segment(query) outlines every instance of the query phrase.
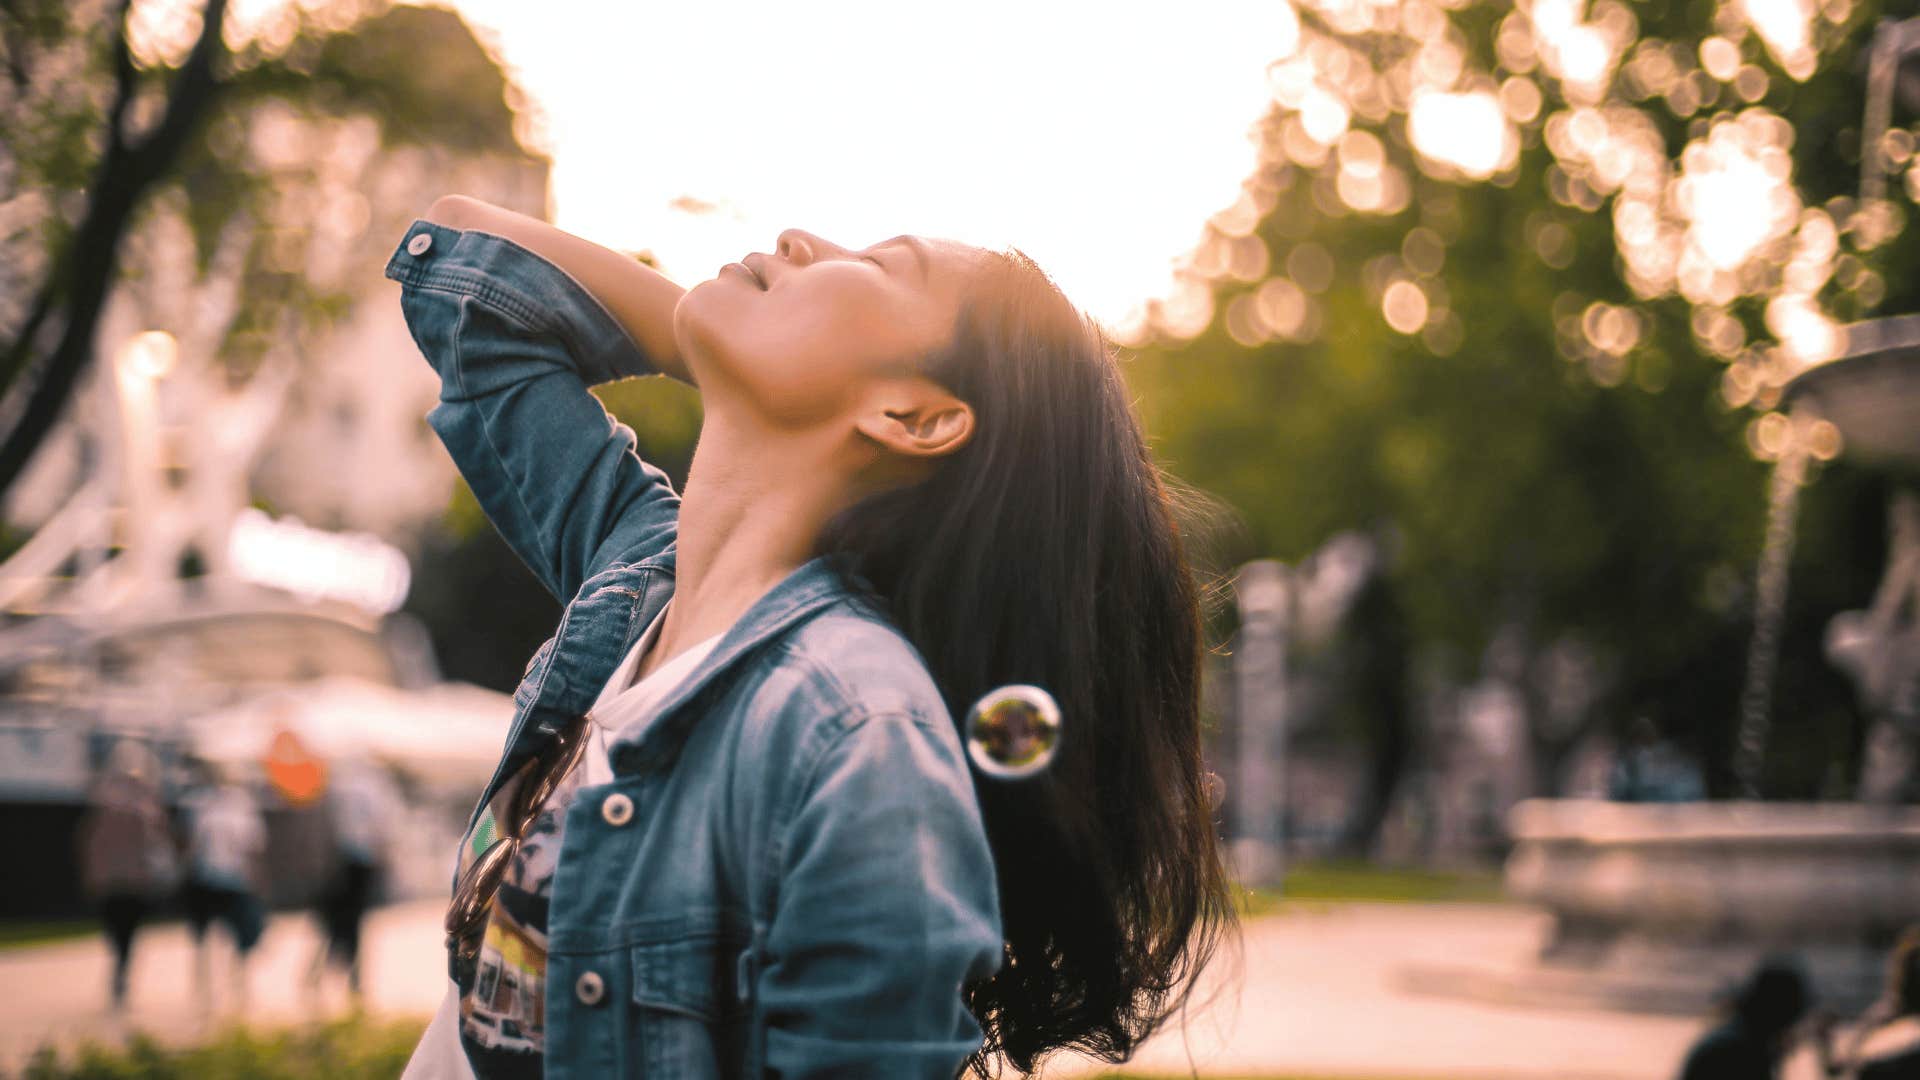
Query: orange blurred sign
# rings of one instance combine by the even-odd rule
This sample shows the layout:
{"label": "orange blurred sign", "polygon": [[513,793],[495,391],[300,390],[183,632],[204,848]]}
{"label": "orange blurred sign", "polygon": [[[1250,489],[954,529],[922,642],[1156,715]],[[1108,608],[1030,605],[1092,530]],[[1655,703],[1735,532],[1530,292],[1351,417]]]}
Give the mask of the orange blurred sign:
{"label": "orange blurred sign", "polygon": [[282,728],[275,733],[263,762],[267,776],[276,789],[290,804],[301,805],[317,799],[325,789],[327,777],[326,763],[314,755],[292,731]]}

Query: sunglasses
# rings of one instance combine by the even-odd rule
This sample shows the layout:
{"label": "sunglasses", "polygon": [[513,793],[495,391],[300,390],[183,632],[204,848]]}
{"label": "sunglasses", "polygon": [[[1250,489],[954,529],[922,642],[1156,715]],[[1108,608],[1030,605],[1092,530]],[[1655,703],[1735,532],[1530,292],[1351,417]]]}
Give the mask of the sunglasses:
{"label": "sunglasses", "polygon": [[444,922],[450,975],[463,990],[471,988],[493,900],[528,831],[558,788],[583,759],[592,725],[584,714],[556,735],[539,752],[522,765],[493,798],[462,849],[462,864]]}

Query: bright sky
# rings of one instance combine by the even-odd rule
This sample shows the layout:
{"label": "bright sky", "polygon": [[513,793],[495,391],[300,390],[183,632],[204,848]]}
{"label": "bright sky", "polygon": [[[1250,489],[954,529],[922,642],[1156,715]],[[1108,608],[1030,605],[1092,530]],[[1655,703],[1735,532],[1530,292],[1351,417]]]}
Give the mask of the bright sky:
{"label": "bright sky", "polygon": [[[558,226],[615,247],[652,250],[671,277],[691,285],[752,250],[771,250],[780,229],[794,225],[856,247],[908,232],[1026,250],[1087,311],[1113,324],[1135,305],[1168,289],[1172,261],[1192,249],[1208,216],[1232,203],[1255,163],[1248,131],[1270,102],[1265,65],[1291,51],[1299,30],[1286,0],[1193,0],[1180,4],[1066,0],[978,0],[942,5],[883,0],[652,2],[645,0],[452,0],[493,45],[546,115]],[[717,208],[701,215],[673,205],[687,196]]]}

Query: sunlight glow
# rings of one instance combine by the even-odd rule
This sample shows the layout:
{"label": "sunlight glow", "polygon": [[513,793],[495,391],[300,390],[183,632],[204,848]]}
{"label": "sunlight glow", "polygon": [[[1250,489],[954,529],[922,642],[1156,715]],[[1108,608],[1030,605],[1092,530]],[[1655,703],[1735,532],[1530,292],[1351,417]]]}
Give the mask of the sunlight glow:
{"label": "sunlight glow", "polygon": [[[1171,270],[1211,214],[1232,203],[1257,161],[1248,132],[1272,99],[1266,68],[1300,41],[1298,17],[1284,0],[1209,0],[1182,7],[1178,19],[1152,7],[983,0],[935,26],[926,9],[875,0],[836,0],[804,6],[755,0],[726,5],[457,0],[457,6],[512,70],[542,112],[554,159],[553,214],[557,225],[614,247],[652,251],[668,275],[689,286],[750,251],[771,249],[781,228],[798,226],[855,246],[906,231],[1025,250],[1083,307],[1111,327],[1149,297],[1165,297],[1188,320],[1212,309],[1175,285]],[[1331,97],[1315,114],[1316,132],[1330,142],[1346,128],[1345,107]]]}
{"label": "sunlight glow", "polygon": [[1770,115],[1755,109],[1740,122],[1715,124],[1705,139],[1688,144],[1682,156],[1682,174],[1676,194],[1683,212],[1691,219],[1691,242],[1714,271],[1736,271],[1764,246],[1792,230],[1800,206],[1790,182],[1791,163],[1783,143],[1792,133],[1784,124],[1769,123]]}
{"label": "sunlight glow", "polygon": [[1813,5],[1806,0],[1744,0],[1741,6],[1746,17],[1781,67],[1797,81],[1803,81],[1813,74],[1816,59],[1811,40]]}
{"label": "sunlight glow", "polygon": [[[1515,163],[1518,145],[1499,99],[1489,92],[1470,93],[1426,93],[1416,96],[1409,111],[1408,131],[1415,148],[1430,159],[1449,164],[1470,178],[1484,179]],[[1536,91],[1534,110],[1538,108]]]}
{"label": "sunlight glow", "polygon": [[147,379],[164,378],[174,367],[178,354],[178,344],[173,335],[163,330],[149,330],[135,335],[126,343],[121,354],[121,362],[130,372]]}
{"label": "sunlight glow", "polygon": [[1571,101],[1596,101],[1604,95],[1619,57],[1635,34],[1635,20],[1628,9],[1614,0],[1600,0],[1583,20],[1584,0],[1534,0],[1529,11],[1533,31],[1540,47],[1540,57],[1548,71],[1560,79]]}

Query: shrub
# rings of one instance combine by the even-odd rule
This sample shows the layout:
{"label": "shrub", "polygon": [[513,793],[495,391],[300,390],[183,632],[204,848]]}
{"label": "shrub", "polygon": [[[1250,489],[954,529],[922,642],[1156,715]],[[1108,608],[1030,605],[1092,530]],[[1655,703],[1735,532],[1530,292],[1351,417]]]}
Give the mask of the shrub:
{"label": "shrub", "polygon": [[375,1019],[357,1015],[334,1021],[290,1029],[232,1029],[206,1043],[185,1048],[166,1045],[145,1034],[134,1035],[123,1048],[87,1043],[65,1055],[43,1046],[24,1067],[21,1080],[276,1080],[391,1080],[401,1073],[425,1025],[421,1020]]}

